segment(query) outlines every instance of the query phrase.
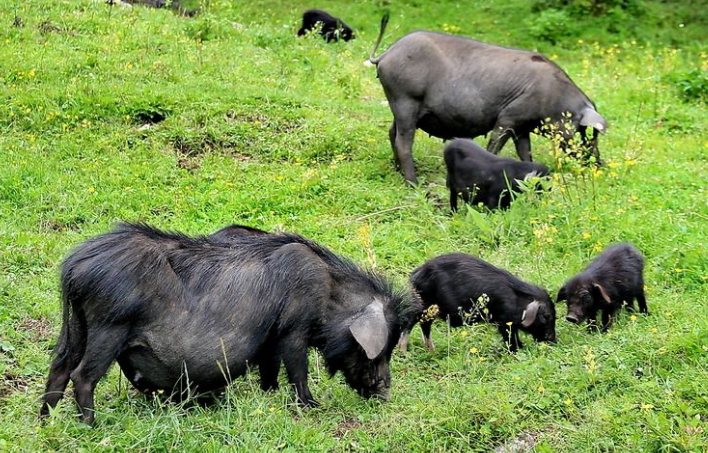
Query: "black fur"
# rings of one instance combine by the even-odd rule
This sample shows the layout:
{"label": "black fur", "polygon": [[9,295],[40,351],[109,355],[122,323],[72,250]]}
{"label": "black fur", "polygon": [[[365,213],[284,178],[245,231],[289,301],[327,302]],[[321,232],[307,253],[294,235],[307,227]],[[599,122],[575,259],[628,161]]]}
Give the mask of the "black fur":
{"label": "black fur", "polygon": [[[513,352],[523,346],[517,334],[519,330],[529,332],[536,341],[555,341],[555,308],[547,292],[540,287],[523,282],[507,271],[498,268],[476,257],[462,253],[450,253],[431,259],[413,271],[410,278],[413,288],[420,297],[424,310],[433,305],[439,306],[438,317],[448,320],[451,327],[458,327],[467,322],[487,321],[496,324],[505,341]],[[539,307],[531,324],[527,326],[522,325],[522,316],[533,301],[539,301]],[[432,319],[421,319],[421,326],[428,348],[433,349],[430,333]],[[488,298],[486,305],[476,303],[484,293]]]}
{"label": "black fur", "polygon": [[644,290],[643,270],[644,266],[644,258],[640,251],[628,243],[623,243],[609,246],[582,271],[567,281],[559,291],[557,301],[567,300],[568,312],[567,320],[574,323],[578,324],[587,319],[589,330],[595,330],[598,310],[602,312],[602,331],[606,331],[611,326],[615,314],[626,301],[628,310],[634,310],[634,299],[637,299],[640,312],[648,313]]}
{"label": "black fur", "polygon": [[269,235],[270,233],[253,227],[236,224],[232,224],[221,229],[209,235],[210,240],[228,242],[235,238],[243,237],[244,235],[255,236]]}
{"label": "black fur", "polygon": [[461,193],[464,202],[473,204],[481,203],[489,209],[506,208],[510,205],[512,198],[509,188],[514,192],[522,192],[518,180],[524,180],[527,175],[531,174],[541,177],[549,175],[549,170],[545,165],[531,162],[523,162],[512,159],[502,158],[487,151],[472,140],[462,139],[454,139],[444,148],[444,157],[447,169],[447,185],[450,191],[450,206],[453,211],[457,211],[457,196]]}
{"label": "black fur", "polygon": [[320,22],[321,26],[319,33],[329,42],[335,42],[341,39],[348,41],[355,38],[354,31],[340,19],[331,15],[324,11],[315,9],[311,9],[303,12],[302,25],[298,32],[298,36],[303,36],[309,31],[315,29]]}
{"label": "black fur", "polygon": [[[279,369],[282,361],[301,405],[317,405],[307,386],[308,347],[319,348],[331,373],[342,371],[348,384],[364,396],[386,396],[389,390],[388,363],[403,326],[415,315],[409,297],[395,291],[385,279],[367,272],[312,241],[293,234],[234,235],[226,242],[205,236],[189,237],[179,233],[167,233],[142,224],[120,224],[112,231],[84,242],[63,262],[61,279],[64,302],[63,326],[50,370],[41,416],[46,416],[62,396],[70,378],[74,384],[76,399],[86,423],[93,423],[93,394],[96,385],[115,359],[135,387],[142,391],[166,390],[179,398],[222,388],[232,379],[245,373],[249,365],[258,365],[263,389],[277,389]],[[383,306],[384,349],[371,360],[348,329],[375,299]]]}

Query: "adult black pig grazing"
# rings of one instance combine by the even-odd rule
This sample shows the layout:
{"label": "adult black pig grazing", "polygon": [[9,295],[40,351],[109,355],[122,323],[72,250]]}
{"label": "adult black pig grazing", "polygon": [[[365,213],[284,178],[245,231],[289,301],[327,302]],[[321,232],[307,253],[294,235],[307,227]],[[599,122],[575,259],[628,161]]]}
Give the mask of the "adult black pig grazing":
{"label": "adult black pig grazing", "polygon": [[[439,309],[437,316],[448,321],[451,327],[459,327],[467,321],[475,322],[484,321],[495,323],[512,352],[523,346],[518,335],[519,330],[530,333],[536,341],[555,341],[555,307],[546,291],[540,287],[524,282],[505,270],[496,267],[476,257],[459,252],[439,256],[428,261],[413,271],[410,278],[412,286],[421,299],[425,310],[436,304]],[[427,347],[432,351],[435,348],[430,335],[432,319],[423,317],[420,322]],[[405,350],[410,325],[401,337],[400,347]],[[481,297],[484,302],[478,303]]]}
{"label": "adult black pig grazing", "polygon": [[[562,126],[557,130],[566,141],[579,132],[585,147],[590,149],[598,163],[597,132],[605,132],[606,120],[598,114],[592,101],[578,88],[561,68],[544,56],[534,52],[502,47],[466,38],[425,31],[417,31],[404,36],[378,57],[374,57],[383,35],[388,19],[387,14],[383,19],[380,33],[369,60],[377,66],[377,73],[394,117],[389,136],[396,163],[401,169],[406,180],[416,184],[417,180],[411,152],[416,129],[421,129],[429,134],[443,139],[472,138],[492,132],[487,150],[497,155],[509,138],[513,138],[519,158],[524,161],[531,161],[530,134],[548,118],[552,123],[567,122],[569,127]],[[592,139],[588,139],[586,132],[588,126],[595,129]]]}
{"label": "adult black pig grazing", "polygon": [[322,25],[319,32],[327,42],[335,42],[341,39],[348,41],[355,38],[353,30],[340,19],[324,11],[315,9],[311,9],[303,12],[302,25],[297,34],[301,36],[305,35],[307,32],[316,28],[318,23]]}
{"label": "adult black pig grazing", "polygon": [[531,162],[522,162],[512,159],[502,158],[490,153],[473,141],[465,139],[455,139],[444,148],[444,158],[447,169],[447,185],[450,191],[450,206],[453,211],[457,211],[457,198],[460,193],[465,202],[474,204],[481,203],[489,209],[506,208],[510,205],[512,198],[510,191],[521,192],[519,181],[536,176],[545,176],[549,174],[549,169],[545,165]]}
{"label": "adult black pig grazing", "polygon": [[593,331],[596,327],[596,319],[598,311],[602,311],[602,332],[606,331],[612,324],[614,315],[626,301],[627,308],[633,311],[635,297],[641,313],[648,313],[644,290],[643,270],[644,266],[644,258],[640,251],[627,242],[610,246],[606,249],[581,272],[568,280],[558,293],[557,302],[566,300],[568,308],[567,320],[577,325],[587,319],[589,329]]}
{"label": "adult black pig grazing", "polygon": [[142,392],[163,390],[178,397],[223,388],[230,380],[247,372],[247,366],[258,364],[263,390],[278,388],[277,378],[282,361],[301,406],[317,405],[307,385],[309,346],[320,350],[330,373],[342,372],[348,384],[365,397],[387,397],[390,389],[389,361],[403,325],[407,324],[408,303],[381,278],[363,271],[323,247],[300,236],[288,234],[246,235],[231,238],[229,246],[204,236],[194,238],[175,233],[166,233],[144,225],[121,224],[113,231],[86,241],[67,258],[62,267],[63,323],[40,414],[45,417],[61,397],[70,378],[74,383],[75,397],[85,422],[94,422],[94,388],[115,359],[131,383]]}

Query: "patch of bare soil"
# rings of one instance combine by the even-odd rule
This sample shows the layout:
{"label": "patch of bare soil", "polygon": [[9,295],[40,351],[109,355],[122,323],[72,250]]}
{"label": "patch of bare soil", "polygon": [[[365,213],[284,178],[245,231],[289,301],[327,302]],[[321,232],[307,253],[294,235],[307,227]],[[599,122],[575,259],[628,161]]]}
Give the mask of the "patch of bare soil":
{"label": "patch of bare soil", "polygon": [[338,424],[335,430],[334,436],[338,439],[343,438],[348,432],[361,427],[361,423],[356,419],[352,418],[348,418]]}
{"label": "patch of bare soil", "polygon": [[48,319],[44,317],[40,317],[39,319],[27,318],[20,322],[16,327],[18,330],[25,331],[31,333],[35,340],[45,339],[50,337],[52,333],[51,325]]}
{"label": "patch of bare soil", "polygon": [[503,444],[498,446],[494,449],[494,453],[528,453],[532,452],[535,446],[538,434],[525,432],[513,439],[509,440]]}
{"label": "patch of bare soil", "polygon": [[13,393],[18,392],[18,391],[23,392],[27,391],[30,385],[29,381],[24,377],[15,375],[11,373],[6,373],[4,376],[0,377],[0,398],[6,397]]}

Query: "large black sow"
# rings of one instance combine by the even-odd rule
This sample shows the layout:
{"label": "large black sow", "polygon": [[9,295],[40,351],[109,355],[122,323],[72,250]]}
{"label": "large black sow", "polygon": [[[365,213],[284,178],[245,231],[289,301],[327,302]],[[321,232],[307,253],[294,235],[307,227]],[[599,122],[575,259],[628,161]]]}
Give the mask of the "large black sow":
{"label": "large black sow", "polygon": [[63,300],[63,324],[50,371],[40,415],[46,416],[62,396],[70,378],[74,384],[75,397],[86,424],[94,421],[94,389],[115,359],[134,387],[143,392],[163,390],[181,397],[223,388],[230,380],[244,374],[249,366],[258,364],[263,390],[276,389],[281,361],[301,406],[317,405],[307,385],[309,346],[320,350],[330,373],[342,372],[348,384],[365,397],[388,397],[390,389],[389,361],[403,325],[409,323],[411,305],[404,293],[398,293],[382,278],[366,272],[314,242],[293,234],[233,235],[228,242],[215,241],[206,236],[190,237],[177,233],[164,232],[143,224],[119,224],[114,230],[84,242],[63,262],[61,277]]}

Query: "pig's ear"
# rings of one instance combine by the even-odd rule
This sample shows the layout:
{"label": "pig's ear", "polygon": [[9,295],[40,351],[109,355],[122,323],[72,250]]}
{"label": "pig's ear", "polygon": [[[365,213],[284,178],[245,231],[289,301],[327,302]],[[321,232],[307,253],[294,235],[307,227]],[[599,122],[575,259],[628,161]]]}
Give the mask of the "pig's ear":
{"label": "pig's ear", "polygon": [[353,320],[349,328],[350,331],[359,345],[364,349],[368,359],[374,359],[382,352],[388,341],[388,326],[385,317],[382,303],[378,300],[374,299],[365,309],[353,317]]}
{"label": "pig's ear", "polygon": [[521,318],[521,322],[523,327],[527,328],[531,326],[535,321],[540,304],[538,301],[535,300],[529,304],[523,312]]}
{"label": "pig's ear", "polygon": [[594,110],[590,108],[585,108],[581,114],[581,118],[579,124],[582,126],[588,126],[593,128],[600,132],[600,133],[605,134],[607,128],[607,124],[605,119],[599,114]]}
{"label": "pig's ear", "polygon": [[593,283],[593,287],[594,291],[599,293],[602,298],[609,304],[611,303],[611,300],[609,296],[605,290],[601,285],[597,283]]}
{"label": "pig's ear", "polygon": [[567,290],[566,286],[563,286],[559,291],[557,295],[556,302],[557,303],[562,301],[567,300]]}

